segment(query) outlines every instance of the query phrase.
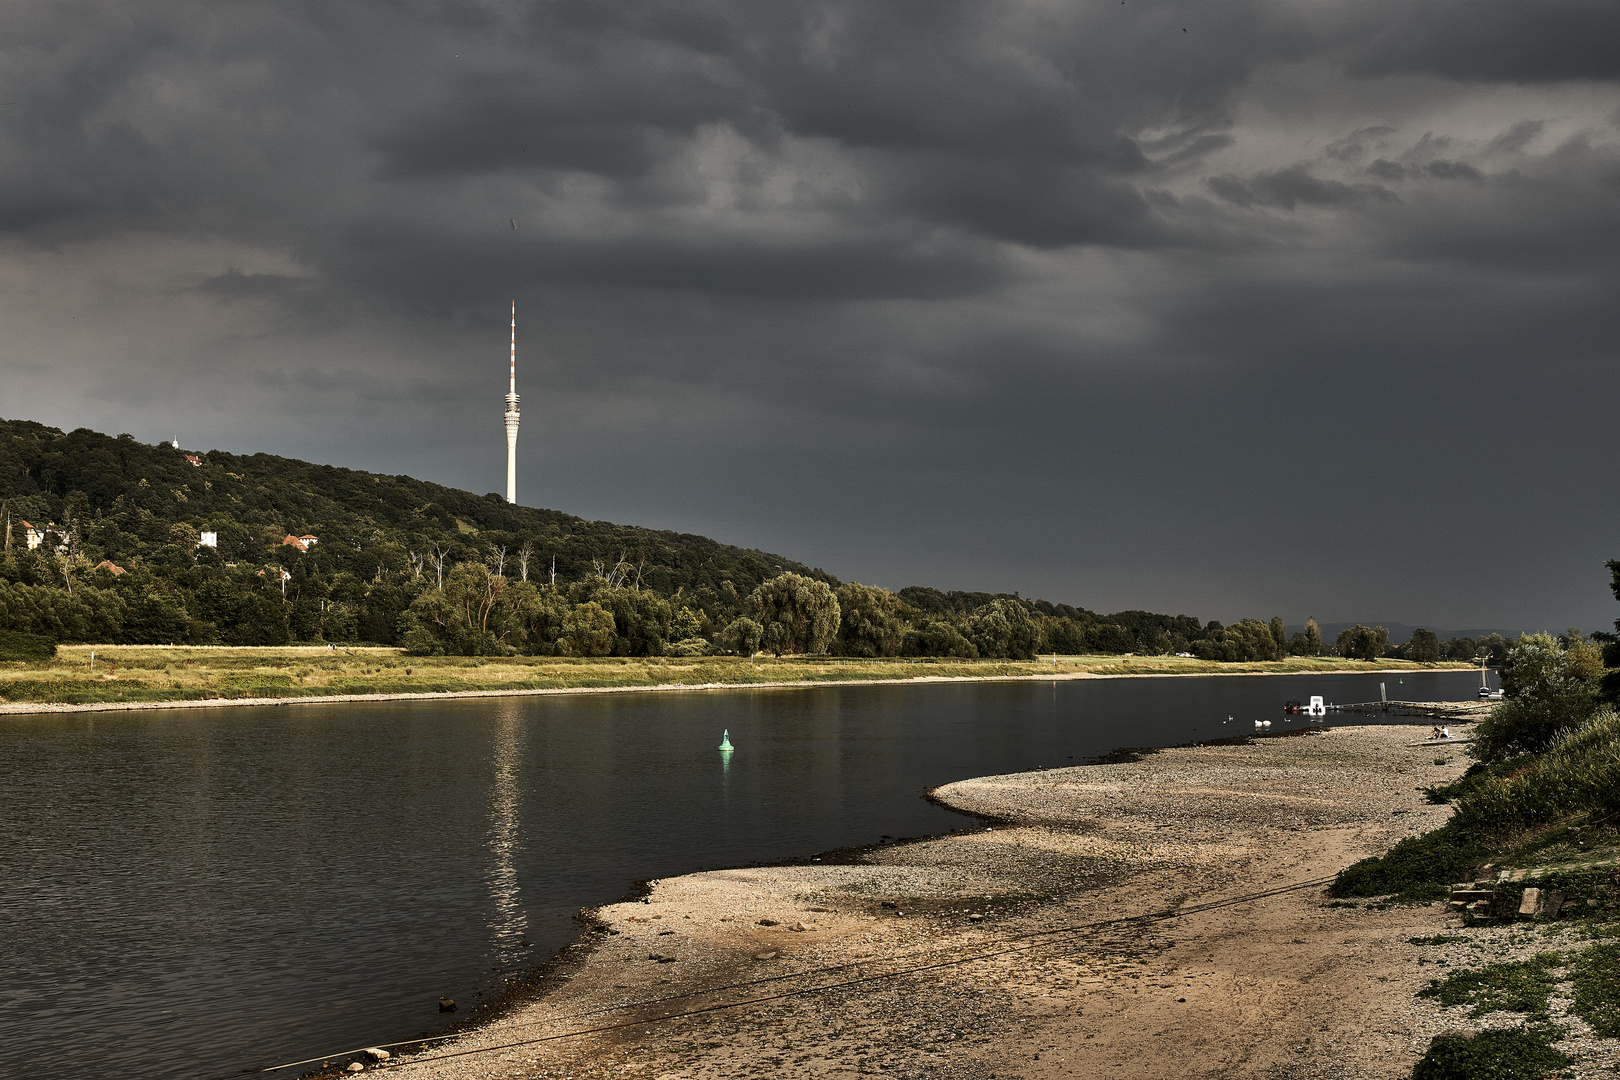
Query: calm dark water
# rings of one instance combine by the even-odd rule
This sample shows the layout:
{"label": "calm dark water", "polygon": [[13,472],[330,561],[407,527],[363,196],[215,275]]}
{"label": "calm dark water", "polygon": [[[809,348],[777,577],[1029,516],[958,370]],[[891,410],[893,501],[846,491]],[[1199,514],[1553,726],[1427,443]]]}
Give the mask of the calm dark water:
{"label": "calm dark water", "polygon": [[[1479,676],[1467,671],[1375,676],[1233,677],[830,688],[301,706],[0,718],[0,1076],[203,1078],[414,1036],[437,1025],[440,994],[471,1004],[505,974],[538,965],[574,934],[577,908],[622,897],[636,880],[951,830],[968,822],[923,800],[926,788],[966,777],[1081,762],[1122,746],[1158,746],[1252,732],[1259,717],[1283,731],[1282,700],[1319,693],[1336,702],[1376,700],[1381,680],[1395,699],[1470,698]],[[725,728],[738,750],[727,758],[715,749]]]}

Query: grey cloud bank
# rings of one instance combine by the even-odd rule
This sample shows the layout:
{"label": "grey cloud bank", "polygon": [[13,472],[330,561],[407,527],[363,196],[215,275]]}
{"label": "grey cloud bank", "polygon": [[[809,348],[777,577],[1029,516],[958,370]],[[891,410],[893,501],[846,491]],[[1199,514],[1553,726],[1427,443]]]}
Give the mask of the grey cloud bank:
{"label": "grey cloud bank", "polygon": [[505,303],[519,303],[520,500],[594,517],[702,532],[880,584],[1005,589],[1105,610],[1140,607],[1213,617],[1384,618],[1429,625],[1606,626],[1614,616],[1601,561],[1620,556],[1620,509],[1611,492],[1620,190],[1620,8],[1608,3],[846,3],[243,3],[73,3],[15,6],[0,14],[0,414],[418,475],[484,493],[504,484]]}

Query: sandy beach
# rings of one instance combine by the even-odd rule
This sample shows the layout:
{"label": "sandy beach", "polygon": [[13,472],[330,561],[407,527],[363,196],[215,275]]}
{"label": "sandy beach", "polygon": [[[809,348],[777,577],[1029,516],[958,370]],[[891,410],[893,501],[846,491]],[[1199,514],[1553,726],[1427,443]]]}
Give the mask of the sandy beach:
{"label": "sandy beach", "polygon": [[824,1076],[867,1073],[936,1078],[1137,1077],[1401,1077],[1437,1034],[1458,1024],[1414,995],[1428,976],[1409,937],[1434,934],[1448,922],[1440,906],[1379,908],[1333,904],[1322,890],[1339,868],[1443,822],[1451,808],[1427,804],[1418,789],[1456,777],[1468,763],[1460,747],[1424,745],[1418,726],[1317,728],[1296,736],[1151,752],[1134,761],[974,779],[937,790],[940,802],[996,822],[937,838],[821,857],[799,865],[715,871],[654,881],[645,897],[591,911],[593,928],[563,954],[539,987],[496,1009],[488,1023],[380,1066],[412,1078]]}

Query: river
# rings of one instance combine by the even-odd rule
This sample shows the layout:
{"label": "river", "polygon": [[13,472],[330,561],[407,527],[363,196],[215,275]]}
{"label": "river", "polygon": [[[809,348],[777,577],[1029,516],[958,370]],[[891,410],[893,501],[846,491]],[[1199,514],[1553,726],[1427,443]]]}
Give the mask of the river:
{"label": "river", "polygon": [[[1335,702],[1378,700],[1381,681],[1394,699],[1472,698],[1478,674],[1454,671],[1375,675],[1249,676],[725,690],[0,717],[0,1076],[204,1078],[415,1036],[439,1025],[438,997],[455,997],[466,1015],[509,976],[538,966],[577,933],[576,910],[623,897],[639,880],[949,831],[970,822],[923,799],[926,789],[966,777],[1081,763],[1120,747],[1167,745],[1254,733],[1254,719],[1271,719],[1272,733],[1307,726],[1280,713],[1284,699],[1320,694]],[[725,730],[736,751],[716,750]]]}

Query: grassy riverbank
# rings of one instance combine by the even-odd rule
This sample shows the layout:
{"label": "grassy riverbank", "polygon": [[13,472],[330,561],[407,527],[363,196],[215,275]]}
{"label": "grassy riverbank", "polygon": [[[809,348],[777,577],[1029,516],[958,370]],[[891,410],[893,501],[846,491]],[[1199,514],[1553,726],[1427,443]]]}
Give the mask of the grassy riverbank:
{"label": "grassy riverbank", "polygon": [[1295,658],[1280,662],[1225,664],[1178,657],[1067,656],[1027,662],[914,659],[874,660],[790,657],[603,658],[513,657],[411,657],[394,648],[338,648],[330,653],[325,646],[264,648],[114,646],[62,646],[52,662],[0,664],[0,702],[73,704],[180,701],[225,698],[291,698],[345,695],[622,688],[681,685],[798,683],[929,678],[995,678],[1061,675],[1141,675],[1342,672],[1467,667],[1462,664],[1424,665],[1390,659],[1376,664],[1335,659]]}

